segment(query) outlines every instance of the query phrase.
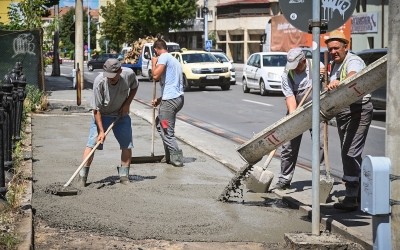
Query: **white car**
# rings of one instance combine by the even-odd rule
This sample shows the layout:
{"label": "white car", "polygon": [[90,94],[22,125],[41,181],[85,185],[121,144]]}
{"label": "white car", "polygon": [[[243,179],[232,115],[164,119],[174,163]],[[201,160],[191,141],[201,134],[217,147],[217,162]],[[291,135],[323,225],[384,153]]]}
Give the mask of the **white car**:
{"label": "white car", "polygon": [[227,57],[225,53],[221,52],[215,52],[211,51],[211,52],[219,61],[228,66],[228,67],[230,71],[230,83],[231,85],[235,85],[236,83],[236,77],[235,79],[236,74],[235,69],[232,63],[233,63],[233,60],[231,60]]}
{"label": "white car", "polygon": [[281,76],[283,72],[286,65],[287,59],[287,52],[259,52],[251,55],[244,66],[243,71],[243,77],[242,81],[243,85],[243,93],[249,93],[251,89],[258,90],[263,97],[269,93],[282,93],[282,81]]}

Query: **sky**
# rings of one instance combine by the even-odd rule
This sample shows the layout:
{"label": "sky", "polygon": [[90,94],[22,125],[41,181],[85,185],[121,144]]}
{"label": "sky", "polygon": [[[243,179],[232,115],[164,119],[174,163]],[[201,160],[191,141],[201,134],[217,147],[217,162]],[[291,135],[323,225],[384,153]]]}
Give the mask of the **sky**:
{"label": "sky", "polygon": [[[87,6],[89,1],[89,4],[90,8],[98,9],[99,7],[99,1],[97,0],[83,0],[83,6]],[[60,0],[60,4],[59,7],[71,6],[75,6],[75,0]]]}

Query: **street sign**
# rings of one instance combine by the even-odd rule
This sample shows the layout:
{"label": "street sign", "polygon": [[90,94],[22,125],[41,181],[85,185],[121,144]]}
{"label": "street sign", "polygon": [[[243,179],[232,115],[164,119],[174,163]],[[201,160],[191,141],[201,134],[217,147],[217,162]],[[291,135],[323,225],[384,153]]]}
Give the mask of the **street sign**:
{"label": "street sign", "polygon": [[212,45],[212,40],[206,40],[205,45],[205,49],[209,51],[210,49],[211,51]]}
{"label": "street sign", "polygon": [[[309,21],[313,19],[313,0],[286,0],[282,1],[278,1],[283,14],[288,22],[295,27],[300,30],[305,32],[309,32]],[[357,1],[346,0],[338,1],[329,1],[321,0],[321,20],[327,20],[327,32],[333,31],[341,26],[350,18],[354,11],[356,6]]]}

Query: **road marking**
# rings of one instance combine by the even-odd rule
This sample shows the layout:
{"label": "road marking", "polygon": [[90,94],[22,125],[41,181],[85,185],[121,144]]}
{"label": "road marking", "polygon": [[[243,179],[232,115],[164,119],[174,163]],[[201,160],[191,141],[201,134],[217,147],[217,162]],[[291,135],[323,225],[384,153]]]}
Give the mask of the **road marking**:
{"label": "road marking", "polygon": [[382,130],[385,130],[386,132],[386,128],[378,126],[372,125],[370,125],[370,127]]}
{"label": "road marking", "polygon": [[253,103],[267,106],[273,106],[275,105],[260,102],[250,100],[242,99],[242,101]]}

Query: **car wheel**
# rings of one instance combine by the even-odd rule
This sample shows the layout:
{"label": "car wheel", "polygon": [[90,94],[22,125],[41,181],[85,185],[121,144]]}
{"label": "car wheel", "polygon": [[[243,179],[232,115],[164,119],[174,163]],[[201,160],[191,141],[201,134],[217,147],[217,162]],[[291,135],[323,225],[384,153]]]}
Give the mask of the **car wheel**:
{"label": "car wheel", "polygon": [[190,91],[191,87],[189,84],[185,75],[183,75],[183,87],[185,92]]}
{"label": "car wheel", "polygon": [[153,77],[152,72],[150,69],[148,72],[148,77],[149,81],[153,81]]}
{"label": "car wheel", "polygon": [[263,80],[261,80],[260,85],[260,92],[261,96],[265,96],[267,95],[267,91],[265,87],[265,84]]}
{"label": "car wheel", "polygon": [[221,86],[222,91],[223,90],[225,90],[225,91],[230,89],[230,83],[228,83]]}
{"label": "car wheel", "polygon": [[243,86],[243,92],[245,93],[249,93],[250,91],[250,90],[247,86],[247,82],[245,78],[244,77],[242,82]]}
{"label": "car wheel", "polygon": [[93,71],[93,65],[91,64],[88,65],[88,70],[91,71]]}

